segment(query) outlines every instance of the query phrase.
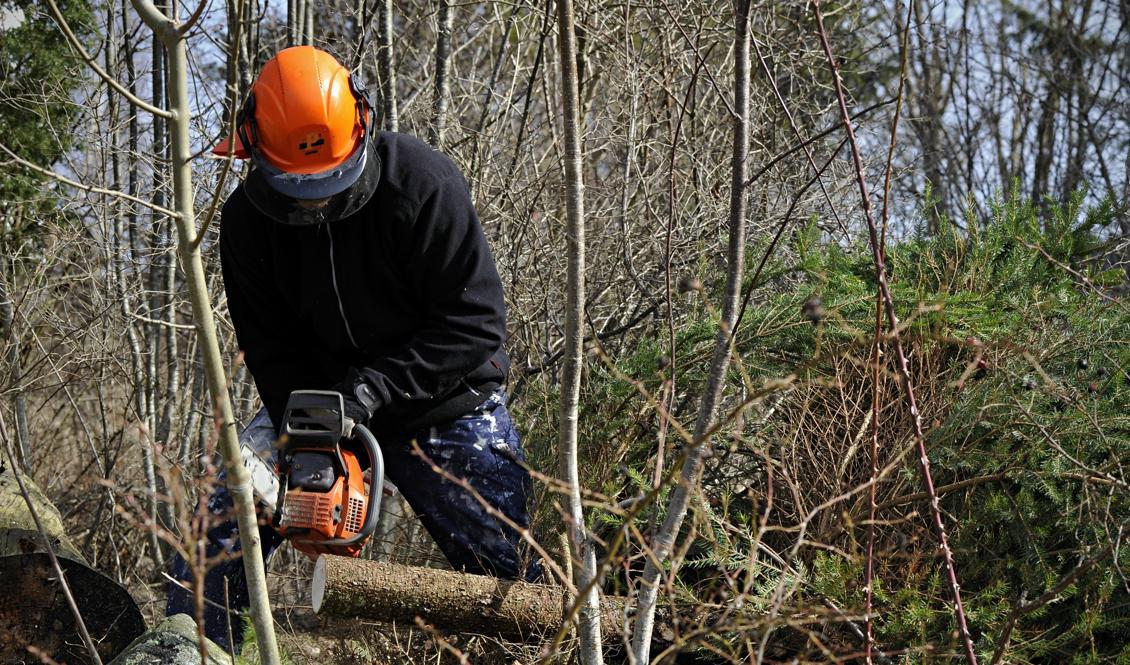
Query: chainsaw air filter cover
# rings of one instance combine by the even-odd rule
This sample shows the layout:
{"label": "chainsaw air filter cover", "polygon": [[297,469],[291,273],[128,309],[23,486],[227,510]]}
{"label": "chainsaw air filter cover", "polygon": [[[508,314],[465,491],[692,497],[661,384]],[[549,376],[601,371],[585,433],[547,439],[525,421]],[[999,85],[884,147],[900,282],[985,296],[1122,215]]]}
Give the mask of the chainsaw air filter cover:
{"label": "chainsaw air filter cover", "polygon": [[299,451],[294,454],[290,469],[289,480],[289,487],[320,492],[328,492],[333,486],[336,479],[333,457],[328,453],[305,451]]}

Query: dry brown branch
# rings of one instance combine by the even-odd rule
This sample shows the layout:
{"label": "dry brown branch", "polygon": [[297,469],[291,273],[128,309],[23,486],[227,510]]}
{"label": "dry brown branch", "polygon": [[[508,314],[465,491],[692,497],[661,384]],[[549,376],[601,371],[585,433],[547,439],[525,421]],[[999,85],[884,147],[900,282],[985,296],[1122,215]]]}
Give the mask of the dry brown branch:
{"label": "dry brown branch", "polygon": [[919,462],[927,492],[930,496],[931,510],[945,561],[947,575],[953,597],[955,611],[967,662],[976,665],[977,659],[967,624],[953,558],[930,470],[921,418],[903,346],[898,336],[899,323],[889,291],[884,260],[885,251],[880,243],[877,229],[871,215],[871,203],[865,180],[864,169],[849,113],[836,60],[832,52],[823,21],[819,0],[814,0],[813,5],[821,42],[832,74],[843,123],[850,143],[871,244],[872,255],[877,275],[878,289],[883,301],[889,327],[893,331],[895,356],[913,420],[915,437],[919,454]]}

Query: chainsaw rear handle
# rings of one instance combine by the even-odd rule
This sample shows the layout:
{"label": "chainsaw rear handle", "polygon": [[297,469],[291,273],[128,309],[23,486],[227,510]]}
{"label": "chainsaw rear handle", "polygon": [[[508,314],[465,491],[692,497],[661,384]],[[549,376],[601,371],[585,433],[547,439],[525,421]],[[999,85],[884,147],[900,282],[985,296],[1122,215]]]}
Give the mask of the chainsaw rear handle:
{"label": "chainsaw rear handle", "polygon": [[351,432],[351,437],[359,440],[365,448],[372,463],[370,467],[371,480],[369,491],[367,511],[360,532],[349,538],[321,540],[302,540],[301,542],[333,547],[348,547],[361,544],[376,531],[381,501],[383,496],[384,462],[380,447],[375,437],[367,427],[361,424],[354,424],[350,427],[350,420],[346,417],[345,430]]}

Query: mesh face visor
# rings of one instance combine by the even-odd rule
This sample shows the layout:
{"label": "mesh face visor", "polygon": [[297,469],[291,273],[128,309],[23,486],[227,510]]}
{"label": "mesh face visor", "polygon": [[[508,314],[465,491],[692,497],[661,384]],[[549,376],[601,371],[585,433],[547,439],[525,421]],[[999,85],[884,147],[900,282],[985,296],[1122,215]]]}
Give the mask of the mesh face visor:
{"label": "mesh face visor", "polygon": [[[252,204],[263,214],[277,222],[290,225],[314,225],[343,219],[356,213],[371,199],[377,187],[381,172],[380,158],[371,143],[371,138],[367,137],[355,151],[361,155],[356,170],[356,180],[344,189],[318,197],[310,197],[308,184],[303,186],[304,200],[311,198],[330,198],[329,202],[317,208],[305,208],[300,205],[301,200],[283,194],[278,186],[279,174],[267,172],[263,161],[257,160],[256,165],[244,181],[244,190]],[[333,187],[324,191],[333,191]]]}

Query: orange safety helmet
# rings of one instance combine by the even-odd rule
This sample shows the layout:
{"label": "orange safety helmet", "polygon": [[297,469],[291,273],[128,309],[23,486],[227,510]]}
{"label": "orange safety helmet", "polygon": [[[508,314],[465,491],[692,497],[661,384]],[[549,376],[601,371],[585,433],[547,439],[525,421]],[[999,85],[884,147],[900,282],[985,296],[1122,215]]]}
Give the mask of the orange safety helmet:
{"label": "orange safety helmet", "polygon": [[237,116],[236,137],[224,139],[212,152],[253,160],[259,176],[276,191],[294,199],[322,199],[340,194],[355,184],[365,170],[372,117],[372,107],[364,88],[332,55],[311,46],[298,46],[282,50],[264,65]]}

